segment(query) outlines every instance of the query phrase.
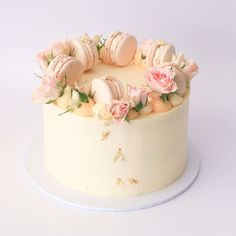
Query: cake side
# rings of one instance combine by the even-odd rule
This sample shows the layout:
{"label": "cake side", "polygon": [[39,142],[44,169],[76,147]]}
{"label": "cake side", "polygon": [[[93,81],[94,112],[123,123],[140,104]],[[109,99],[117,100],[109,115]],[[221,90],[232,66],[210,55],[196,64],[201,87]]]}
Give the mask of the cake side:
{"label": "cake side", "polygon": [[130,196],[142,194],[158,190],[172,183],[181,176],[186,165],[187,134],[188,112],[189,95],[187,95],[183,103],[166,113],[148,115],[142,119],[133,120],[131,125],[125,122],[118,125],[114,124],[105,126],[100,122],[95,119],[82,117],[69,113],[59,116],[61,110],[53,104],[49,105],[44,105],[44,162],[50,174],[56,179],[63,184],[79,191],[97,195],[110,196]]}

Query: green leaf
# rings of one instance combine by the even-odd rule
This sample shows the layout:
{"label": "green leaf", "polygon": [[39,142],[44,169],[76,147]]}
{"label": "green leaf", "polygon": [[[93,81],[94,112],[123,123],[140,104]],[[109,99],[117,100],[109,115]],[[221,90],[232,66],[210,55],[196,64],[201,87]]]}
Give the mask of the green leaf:
{"label": "green leaf", "polygon": [[135,111],[139,112],[144,106],[142,102],[141,101],[134,107]]}
{"label": "green leaf", "polygon": [[68,107],[67,110],[57,115],[60,116],[69,112],[73,112],[74,110],[74,108]]}
{"label": "green leaf", "polygon": [[40,79],[43,77],[35,73],[34,74],[35,76]]}
{"label": "green leaf", "polygon": [[168,100],[168,94],[163,94],[162,93],[161,98],[163,102],[167,102]]}
{"label": "green leaf", "polygon": [[46,103],[46,104],[50,104],[56,101],[58,99],[53,99],[55,100],[50,100],[47,102]]}
{"label": "green leaf", "polygon": [[80,101],[84,103],[88,102],[88,98],[89,98],[87,94],[82,92],[79,92],[78,90],[79,96]]}
{"label": "green leaf", "polygon": [[89,95],[89,97],[93,99],[96,91],[94,91],[93,94]]}
{"label": "green leaf", "polygon": [[60,90],[61,90],[59,96],[59,98],[63,96],[64,94],[65,88],[61,87]]}
{"label": "green leaf", "polygon": [[127,115],[125,118],[125,122],[126,120],[130,125],[130,121]]}
{"label": "green leaf", "polygon": [[[59,97],[62,97],[64,95],[64,91],[67,86],[67,78],[65,74],[65,78],[63,83],[63,81],[59,81],[57,84],[58,87],[60,91],[60,93]],[[72,95],[72,91],[71,89],[71,93]]]}
{"label": "green leaf", "polygon": [[97,49],[99,53],[101,49],[103,47],[104,47],[106,41],[107,40],[103,38],[103,40],[102,38],[97,46]]}

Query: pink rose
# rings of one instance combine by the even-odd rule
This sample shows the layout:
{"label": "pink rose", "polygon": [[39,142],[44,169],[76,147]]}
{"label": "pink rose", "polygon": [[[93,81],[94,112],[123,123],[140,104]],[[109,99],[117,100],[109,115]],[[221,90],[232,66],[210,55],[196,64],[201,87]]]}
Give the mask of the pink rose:
{"label": "pink rose", "polygon": [[54,78],[46,76],[45,76],[40,79],[42,79],[40,87],[35,90],[32,95],[32,98],[33,102],[38,103],[46,103],[57,99],[60,95],[60,89],[58,86],[58,80],[57,80]]}
{"label": "pink rose", "polygon": [[146,40],[143,40],[141,47],[142,55],[145,56],[146,56],[149,49],[151,45],[154,41],[149,39],[144,39]]}
{"label": "pink rose", "polygon": [[110,114],[114,120],[115,121],[118,123],[123,122],[125,118],[129,111],[129,102],[125,100],[121,101],[122,100],[113,100],[113,102],[111,106],[110,107]]}
{"label": "pink rose", "polygon": [[175,92],[177,89],[178,88],[176,83],[174,80],[175,73],[173,72],[169,66],[163,68],[161,67],[151,67],[147,72],[145,77],[147,83],[152,89],[161,94],[167,94],[173,92]]}
{"label": "pink rose", "polygon": [[183,71],[187,76],[190,81],[198,72],[199,68],[197,64],[195,64],[197,63],[193,61],[189,61],[189,62],[183,69]]}
{"label": "pink rose", "polygon": [[140,88],[133,87],[129,85],[127,87],[127,94],[130,99],[131,106],[134,107],[139,103],[141,102],[141,103],[145,106],[147,102],[149,89],[144,87]]}

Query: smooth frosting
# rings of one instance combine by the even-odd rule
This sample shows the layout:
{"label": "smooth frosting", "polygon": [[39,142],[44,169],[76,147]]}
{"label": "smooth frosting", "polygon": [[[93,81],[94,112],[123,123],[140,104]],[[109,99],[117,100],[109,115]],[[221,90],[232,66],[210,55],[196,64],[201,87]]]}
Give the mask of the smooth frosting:
{"label": "smooth frosting", "polygon": [[116,125],[105,126],[99,121],[92,118],[87,118],[68,113],[58,117],[58,115],[62,110],[54,105],[44,105],[44,162],[49,172],[60,182],[74,189],[91,194],[107,196],[132,196],[154,191],[162,188],[172,183],[181,176],[186,165],[187,132],[188,110],[188,97],[182,104],[174,108],[168,112],[146,116],[146,118],[133,120],[130,124],[126,122]]}

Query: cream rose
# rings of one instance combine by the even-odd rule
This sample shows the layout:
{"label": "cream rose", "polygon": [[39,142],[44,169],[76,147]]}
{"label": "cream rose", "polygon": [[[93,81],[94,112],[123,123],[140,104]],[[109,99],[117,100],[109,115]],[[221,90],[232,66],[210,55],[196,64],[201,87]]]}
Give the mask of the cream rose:
{"label": "cream rose", "polygon": [[94,117],[100,120],[107,121],[108,121],[112,120],[112,116],[110,115],[109,106],[107,104],[103,103],[99,103],[95,104],[92,110],[92,113]]}
{"label": "cream rose", "polygon": [[127,88],[127,94],[130,101],[130,103],[131,107],[135,107],[137,104],[141,102],[143,105],[144,106],[145,106],[147,102],[149,89],[144,87],[140,88],[138,88],[128,85]]}
{"label": "cream rose", "polygon": [[174,80],[175,73],[173,71],[172,72],[170,67],[160,68],[162,67],[151,67],[147,72],[145,76],[147,84],[154,90],[157,92],[161,94],[167,94],[173,92],[175,92],[177,89],[178,88],[176,83]]}

